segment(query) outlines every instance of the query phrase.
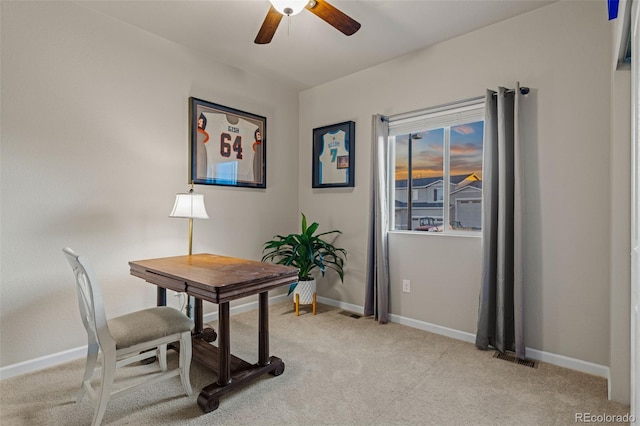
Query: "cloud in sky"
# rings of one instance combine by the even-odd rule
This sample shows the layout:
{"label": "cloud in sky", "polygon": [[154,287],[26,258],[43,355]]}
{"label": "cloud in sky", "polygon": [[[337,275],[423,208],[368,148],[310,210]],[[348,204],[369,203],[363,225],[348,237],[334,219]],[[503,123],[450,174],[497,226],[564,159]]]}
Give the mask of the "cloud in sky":
{"label": "cloud in sky", "polygon": [[465,155],[477,155],[482,153],[482,147],[471,143],[465,143],[461,144],[455,144],[450,147],[450,152],[452,156]]}
{"label": "cloud in sky", "polygon": [[[481,121],[472,123],[451,126],[449,152],[450,175],[473,173],[482,174],[482,158],[484,123]],[[412,147],[412,168],[414,177],[438,177],[443,175],[443,169],[444,159],[443,155],[444,141],[444,127],[421,132],[422,138],[414,140]],[[407,175],[408,134],[396,137],[396,179],[406,179]]]}
{"label": "cloud in sky", "polygon": [[469,125],[459,125],[451,128],[451,130],[455,132],[460,134],[465,135],[473,134],[475,131],[473,127]]}

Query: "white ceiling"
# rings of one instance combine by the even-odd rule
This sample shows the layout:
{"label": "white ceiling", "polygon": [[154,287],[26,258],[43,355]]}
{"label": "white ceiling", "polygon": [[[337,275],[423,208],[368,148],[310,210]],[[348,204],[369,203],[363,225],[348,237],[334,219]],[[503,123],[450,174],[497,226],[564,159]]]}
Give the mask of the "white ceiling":
{"label": "white ceiling", "polygon": [[218,62],[287,82],[297,89],[309,88],[375,65],[408,53],[475,30],[546,5],[555,0],[328,0],[331,4],[361,23],[361,29],[349,38],[306,10],[290,18],[284,17],[271,43],[257,46],[253,41],[271,4],[266,0],[184,0],[162,1],[151,0],[131,1],[105,0],[101,1],[78,1],[81,5],[125,22],[171,41],[195,50]]}

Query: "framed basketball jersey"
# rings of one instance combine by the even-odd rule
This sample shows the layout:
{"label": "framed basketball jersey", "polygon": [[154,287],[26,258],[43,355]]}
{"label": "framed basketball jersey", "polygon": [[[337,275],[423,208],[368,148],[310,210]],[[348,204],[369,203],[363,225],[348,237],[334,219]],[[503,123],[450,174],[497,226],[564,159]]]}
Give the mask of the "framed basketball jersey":
{"label": "framed basketball jersey", "polygon": [[190,102],[190,175],[192,183],[203,184],[266,188],[266,118],[253,114],[198,99],[191,97]]}
{"label": "framed basketball jersey", "polygon": [[355,124],[352,120],[341,123],[317,128],[313,130],[313,139],[312,188],[337,187],[354,187],[354,157]]}

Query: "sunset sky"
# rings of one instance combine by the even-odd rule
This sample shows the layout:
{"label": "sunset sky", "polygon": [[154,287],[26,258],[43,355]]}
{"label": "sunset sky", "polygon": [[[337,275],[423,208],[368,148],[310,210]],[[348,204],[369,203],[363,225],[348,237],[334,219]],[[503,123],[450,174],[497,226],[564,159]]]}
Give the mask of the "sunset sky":
{"label": "sunset sky", "polygon": [[[450,146],[450,175],[457,175],[475,173],[481,178],[482,174],[482,151],[484,123],[480,121],[451,127]],[[423,139],[413,139],[413,178],[432,177],[438,177],[443,175],[443,154],[444,128],[439,128],[419,133]],[[408,152],[408,135],[398,135],[396,139],[396,157],[395,180],[403,180],[407,178],[408,168],[407,156]]]}

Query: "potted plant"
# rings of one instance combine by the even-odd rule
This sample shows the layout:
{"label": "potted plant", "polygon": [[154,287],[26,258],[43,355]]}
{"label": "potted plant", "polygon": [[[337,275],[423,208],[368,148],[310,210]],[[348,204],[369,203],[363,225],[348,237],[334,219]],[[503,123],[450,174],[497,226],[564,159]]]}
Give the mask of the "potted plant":
{"label": "potted plant", "polygon": [[294,300],[299,301],[296,305],[296,314],[298,310],[298,304],[313,304],[315,314],[315,302],[316,282],[311,273],[316,268],[320,270],[323,277],[327,268],[332,269],[337,272],[343,283],[344,277],[344,272],[343,268],[347,253],[343,248],[339,248],[321,238],[333,234],[341,234],[340,230],[336,230],[315,234],[320,224],[314,222],[308,226],[306,217],[302,212],[301,233],[284,236],[280,235],[275,236],[264,244],[262,261],[268,261],[279,264],[296,267],[300,270],[298,274],[299,282],[290,285],[288,295],[294,292]]}

